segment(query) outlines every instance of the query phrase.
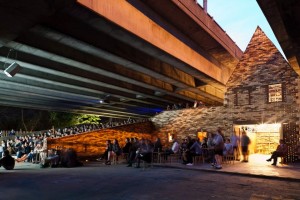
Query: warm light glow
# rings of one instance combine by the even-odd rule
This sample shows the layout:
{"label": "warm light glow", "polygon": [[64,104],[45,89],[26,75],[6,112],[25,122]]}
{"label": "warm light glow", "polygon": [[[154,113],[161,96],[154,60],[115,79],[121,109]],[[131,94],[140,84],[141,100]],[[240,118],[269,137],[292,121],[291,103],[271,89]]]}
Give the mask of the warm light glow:
{"label": "warm light glow", "polygon": [[171,142],[173,141],[174,134],[170,133],[168,133],[168,141]]}
{"label": "warm light glow", "polygon": [[198,137],[200,141],[201,142],[202,142],[204,137],[207,137],[207,132],[198,132]]}
{"label": "warm light glow", "polygon": [[276,123],[272,124],[259,124],[256,128],[257,132],[265,132],[263,131],[272,132],[279,132],[280,127],[281,129],[281,124],[277,124]]}
{"label": "warm light glow", "polygon": [[280,132],[281,124],[277,123],[270,124],[264,123],[263,124],[255,125],[251,124],[253,125],[242,125],[241,128],[249,133],[250,132]]}

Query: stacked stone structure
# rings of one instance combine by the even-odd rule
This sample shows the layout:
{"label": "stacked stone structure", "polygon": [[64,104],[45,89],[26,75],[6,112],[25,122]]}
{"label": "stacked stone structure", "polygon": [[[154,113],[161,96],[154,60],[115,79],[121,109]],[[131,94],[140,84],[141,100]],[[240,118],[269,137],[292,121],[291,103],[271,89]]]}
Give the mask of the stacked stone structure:
{"label": "stacked stone structure", "polygon": [[232,134],[234,125],[253,124],[271,124],[278,123],[282,125],[281,136],[289,145],[289,152],[293,152],[299,142],[299,121],[300,97],[299,99],[300,78],[260,28],[258,26],[248,46],[227,83],[227,91],[225,94],[224,105],[216,107],[201,107],[177,110],[165,111],[153,117],[152,121],[155,128],[155,132],[151,124],[139,124],[134,127],[126,126],[119,128],[103,130],[96,132],[73,136],[48,142],[51,147],[60,146],[71,147],[76,149],[79,153],[87,155],[96,155],[104,151],[105,145],[105,140],[117,138],[122,143],[126,137],[133,137],[153,139],[155,137],[160,137],[165,146],[171,145],[168,140],[169,133],[173,135],[180,140],[187,136],[196,137],[198,132],[216,132],[217,128],[221,126],[224,131],[225,136],[229,137]]}
{"label": "stacked stone structure", "polygon": [[[167,145],[168,133],[175,134],[179,140],[187,135],[195,137],[200,130],[211,132],[215,132],[218,127],[222,127],[225,132],[225,136],[229,136],[233,130],[233,126],[237,124],[260,124],[264,123],[268,124],[279,123],[284,125],[289,124],[293,125],[293,132],[284,134],[293,134],[293,142],[287,136],[286,140],[295,146],[299,139],[299,111],[300,107],[299,90],[300,80],[298,75],[283,57],[274,45],[258,26],[248,46],[226,85],[227,89],[225,96],[224,105],[219,107],[187,109],[181,110],[166,111],[152,118],[152,120],[156,128],[156,133]],[[274,84],[277,91],[271,91]],[[277,101],[276,98],[282,99]]]}
{"label": "stacked stone structure", "polygon": [[[299,76],[287,62],[276,48],[259,27],[258,27],[253,36],[242,58],[236,67],[227,84],[227,91],[224,105],[227,113],[231,113],[233,116],[233,122],[240,122],[247,121],[258,124],[261,123],[284,123],[294,121],[299,121],[298,110],[299,112]],[[269,85],[274,85],[277,84],[282,84],[282,101],[274,102],[269,102]]]}
{"label": "stacked stone structure", "polygon": [[94,131],[67,136],[60,138],[52,139],[48,139],[48,149],[55,148],[73,148],[77,152],[79,156],[84,157],[95,157],[101,155],[105,150],[106,144],[106,140],[111,140],[118,139],[119,143],[121,147],[125,145],[125,138],[135,138],[141,139],[141,138],[153,140],[154,139],[152,134],[153,130],[153,126],[151,122],[145,122],[141,123],[130,124],[111,128]]}

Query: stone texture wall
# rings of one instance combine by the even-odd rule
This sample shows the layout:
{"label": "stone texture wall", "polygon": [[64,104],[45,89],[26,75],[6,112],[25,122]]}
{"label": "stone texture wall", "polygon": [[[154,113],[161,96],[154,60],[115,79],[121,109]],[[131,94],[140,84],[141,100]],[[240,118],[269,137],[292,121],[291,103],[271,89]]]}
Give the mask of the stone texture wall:
{"label": "stone texture wall", "polygon": [[88,157],[98,156],[104,152],[105,148],[106,140],[111,140],[118,139],[120,146],[124,146],[126,138],[134,138],[132,137],[143,138],[153,140],[155,136],[152,134],[153,130],[153,124],[150,122],[142,122],[144,123],[139,123],[126,125],[122,126],[95,131],[73,135],[68,136],[60,138],[52,139],[48,139],[48,149],[53,148],[59,147],[66,148],[71,148],[75,149],[79,156],[83,156]]}
{"label": "stone texture wall", "polygon": [[156,128],[154,134],[161,138],[163,144],[169,147],[168,137],[168,133],[174,134],[176,138],[180,140],[186,136],[189,136],[193,138],[197,137],[197,132],[201,130],[209,132],[216,132],[218,127],[223,127],[225,135],[230,135],[230,131],[232,128],[232,124],[228,122],[230,121],[230,117],[225,111],[226,108],[223,106],[218,107],[209,107],[211,108],[204,107],[200,108],[165,111],[159,114],[152,118],[152,121]]}
{"label": "stone texture wall", "polygon": [[[194,137],[200,129],[211,132],[215,132],[218,127],[223,127],[226,136],[230,135],[233,129],[234,124],[286,123],[293,122],[299,124],[299,111],[300,105],[299,90],[300,82],[299,77],[259,27],[258,27],[253,36],[242,58],[236,67],[227,84],[227,91],[225,95],[224,106],[207,108],[186,109],[182,110],[166,111],[152,118],[152,120],[156,128],[156,133],[168,145],[167,138],[168,133],[174,133],[179,140],[187,135]],[[268,103],[268,85],[272,84],[282,84],[283,98],[282,102]]]}
{"label": "stone texture wall", "polygon": [[[299,77],[296,73],[283,57],[273,44],[267,37],[260,28],[257,28],[242,58],[236,67],[227,84],[227,91],[224,104],[227,108],[227,112],[231,112],[233,116],[233,121],[251,121],[254,123],[278,123],[299,121]],[[282,84],[283,98],[283,102],[268,102],[268,86],[273,84]]]}

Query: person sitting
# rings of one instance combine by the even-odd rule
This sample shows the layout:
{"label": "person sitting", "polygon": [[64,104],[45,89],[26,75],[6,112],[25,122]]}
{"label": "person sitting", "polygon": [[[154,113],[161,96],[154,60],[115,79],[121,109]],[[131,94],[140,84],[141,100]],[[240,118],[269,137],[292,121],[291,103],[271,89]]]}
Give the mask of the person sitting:
{"label": "person sitting", "polygon": [[[202,148],[201,143],[199,138],[197,137],[194,141],[192,145],[189,149],[190,149],[191,156],[193,157],[202,155]],[[189,164],[189,163],[186,165],[192,165],[192,163]]]}
{"label": "person sitting", "polygon": [[[182,164],[186,164],[184,165],[190,164],[188,165],[192,164],[192,159],[189,148],[192,146],[192,143],[188,140],[190,139],[186,137],[186,138],[183,139],[181,144],[180,147],[180,151],[182,155]],[[189,144],[191,143],[191,145]]]}
{"label": "person sitting", "polygon": [[50,167],[53,168],[57,167],[59,164],[60,157],[59,156],[57,153],[58,152],[54,149],[50,149],[49,151],[48,149],[48,155],[46,159],[46,162],[49,163]]}
{"label": "person sitting", "polygon": [[70,168],[73,167],[83,166],[83,163],[78,160],[76,151],[75,150],[71,148],[69,148],[61,150],[60,154],[62,155],[60,155],[61,161],[61,166],[64,167]]}
{"label": "person sitting", "polygon": [[6,170],[10,170],[14,169],[15,163],[15,159],[12,157],[10,155],[8,150],[5,150],[4,153],[4,155],[2,159],[0,159],[0,167],[3,166]]}
{"label": "person sitting", "polygon": [[173,142],[171,149],[166,149],[164,153],[164,157],[166,161],[167,160],[169,155],[173,154],[177,154],[179,151],[180,146],[177,140],[178,139],[173,138],[172,142]]}
{"label": "person sitting", "polygon": [[112,151],[110,153],[109,157],[115,158],[115,161],[118,162],[118,157],[121,155],[122,151],[122,150],[117,139],[114,139],[112,146]]}
{"label": "person sitting", "polygon": [[24,153],[21,157],[16,159],[17,162],[25,162],[23,161],[28,160],[30,163],[32,159],[32,155],[31,148],[28,143],[29,142],[25,142],[24,145]]}
{"label": "person sitting", "polygon": [[131,143],[132,145],[130,146],[128,159],[128,163],[127,167],[132,167],[132,164],[135,162],[136,158],[136,153],[139,148],[140,145],[138,139],[136,138],[131,138]]}
{"label": "person sitting", "polygon": [[152,157],[153,146],[152,146],[150,141],[146,139],[147,140],[142,140],[142,142],[138,150],[137,155],[137,164],[136,168],[140,168],[140,161],[142,160],[146,162],[147,163],[151,163]]}
{"label": "person sitting", "polygon": [[155,142],[154,143],[154,152],[160,152],[162,150],[162,146],[160,138],[157,137]]}
{"label": "person sitting", "polygon": [[286,155],[287,153],[287,145],[285,144],[284,143],[283,139],[280,139],[279,143],[280,141],[280,143],[277,147],[276,151],[273,152],[271,156],[272,157],[266,160],[269,162],[273,159],[273,161],[272,165],[276,166],[277,164],[277,159],[278,157],[282,157]]}
{"label": "person sitting", "polygon": [[229,155],[233,155],[234,149],[233,150],[233,146],[230,142],[230,139],[227,138],[224,145],[223,154],[224,156]]}

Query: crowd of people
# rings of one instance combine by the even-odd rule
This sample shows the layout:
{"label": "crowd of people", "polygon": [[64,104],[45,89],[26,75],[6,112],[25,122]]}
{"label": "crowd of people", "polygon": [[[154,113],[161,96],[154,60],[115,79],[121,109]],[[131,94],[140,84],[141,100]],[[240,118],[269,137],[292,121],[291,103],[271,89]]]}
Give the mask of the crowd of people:
{"label": "crowd of people", "polygon": [[188,103],[182,104],[184,103],[180,103],[171,105],[167,105],[166,111],[167,110],[176,110],[188,108],[194,108],[201,107],[205,107],[205,104],[201,101],[197,101],[195,100],[194,104],[192,106]]}
{"label": "crowd of people", "polygon": [[125,158],[128,164],[127,167],[132,167],[134,162],[135,164],[136,162],[136,168],[140,168],[141,159],[147,163],[151,163],[152,159],[152,153],[155,152],[160,152],[162,148],[162,145],[159,137],[153,143],[151,140],[147,139],[130,138],[126,138],[124,147],[120,147],[119,143],[117,139],[114,139],[113,143],[109,140],[106,141],[106,148],[105,152],[101,155],[101,157],[97,159],[98,161],[103,160],[105,160],[105,165],[110,165],[112,161],[111,161],[115,156],[115,160],[118,161],[118,157],[121,155]]}
{"label": "crowd of people", "polygon": [[[15,162],[27,162],[35,164],[40,164],[41,167],[56,167],[60,166],[65,167],[73,167],[83,165],[77,159],[76,152],[72,149],[64,149],[60,150],[54,149],[47,149],[47,142],[48,134],[43,134],[45,135],[32,136],[16,137],[15,140],[8,140],[6,144],[3,140],[1,146],[3,150],[3,155],[1,155],[0,163],[4,168],[9,170],[14,168]],[[12,157],[13,153],[15,155],[12,162]]]}
{"label": "crowd of people", "polygon": [[144,122],[149,121],[149,119],[145,118],[137,119],[133,119],[129,117],[127,120],[120,121],[109,121],[105,123],[93,124],[83,124],[62,128],[52,129],[40,131],[32,132],[28,132],[20,130],[21,131],[15,131],[14,129],[8,130],[0,130],[0,141],[1,139],[2,138],[11,138],[20,136],[33,135],[38,135],[47,134],[49,137],[54,138],[60,137],[77,134],[80,133],[109,128],[130,124]]}
{"label": "crowd of people", "polygon": [[97,130],[128,124],[143,122],[147,121],[149,119],[134,119],[128,118],[128,120],[115,122],[111,122],[96,124],[86,124],[78,125],[70,127],[54,129],[32,133],[23,133],[22,131],[18,132],[22,134],[20,134],[12,129],[11,131],[0,131],[0,159],[6,157],[4,160],[6,160],[8,156],[14,155],[16,162],[22,162],[26,161],[34,164],[39,163],[43,167],[49,165],[52,167],[56,167],[60,163],[64,163],[65,162],[64,166],[72,166],[77,164],[75,163],[71,164],[69,163],[76,162],[75,159],[70,159],[77,153],[70,149],[63,151],[59,151],[51,149],[47,150],[47,138],[56,138]]}
{"label": "crowd of people", "polygon": [[[118,140],[116,139],[112,142],[109,140],[106,141],[106,149],[102,156],[96,160],[105,160],[105,165],[111,165],[111,160],[115,157],[117,160],[120,155],[126,155],[127,166],[131,168],[135,162],[135,167],[139,168],[141,160],[145,161],[147,163],[151,163],[153,153],[159,153],[163,160],[167,160],[171,154],[176,154],[182,160],[182,164],[189,166],[193,165],[193,157],[198,156],[205,156],[207,162],[211,162],[213,167],[217,169],[222,169],[222,157],[228,155],[234,155],[234,158],[238,159],[240,155],[238,147],[240,143],[249,145],[250,141],[249,137],[244,133],[240,139],[235,133],[229,138],[225,138],[220,127],[216,133],[208,133],[208,137],[204,137],[202,141],[197,137],[193,139],[190,136],[184,137],[180,143],[178,139],[173,138],[172,145],[163,149],[160,138],[158,138],[153,142],[147,139],[130,138],[126,138],[124,147],[120,147]],[[243,162],[248,162],[248,149],[242,145],[243,158]]]}
{"label": "crowd of people", "polygon": [[[242,130],[242,136],[238,137],[234,131],[230,138],[225,138],[221,128],[218,128],[215,133],[207,133],[207,137],[204,137],[202,141],[197,137],[193,139],[188,136],[183,138],[181,142],[177,139],[173,137],[172,146],[163,148],[159,137],[153,142],[147,139],[127,138],[123,147],[121,148],[117,139],[106,141],[106,150],[98,160],[105,160],[105,165],[110,165],[113,158],[117,162],[120,155],[126,155],[127,166],[132,167],[135,162],[138,169],[140,166],[140,162],[143,161],[151,164],[153,152],[159,152],[163,159],[166,161],[171,154],[177,154],[182,161],[182,164],[189,166],[193,165],[193,157],[198,156],[204,156],[207,162],[211,162],[212,166],[216,169],[222,169],[222,161],[224,156],[232,155],[234,159],[239,160],[242,155],[242,162],[248,162],[249,146],[251,142],[250,138],[247,136],[246,131]],[[47,149],[47,138],[53,138],[66,136],[73,134],[90,131],[103,128],[102,125],[89,125],[85,124],[72,127],[47,131],[42,134],[36,134],[21,136],[16,136],[14,139],[2,140],[0,147],[0,158],[8,159],[9,156],[15,154],[15,162],[23,162],[40,163],[42,167],[48,164],[53,167],[55,167],[62,163],[65,166],[69,166],[81,165],[76,160],[76,152],[70,148],[66,151],[50,150]],[[273,160],[273,165],[277,165],[277,158],[285,155],[287,151],[287,146],[280,139],[280,144],[267,161]],[[117,125],[107,124],[104,127],[106,128]],[[72,160],[73,164],[67,164],[66,160]],[[242,153],[240,156],[240,148]],[[71,157],[75,159],[70,159]]]}

